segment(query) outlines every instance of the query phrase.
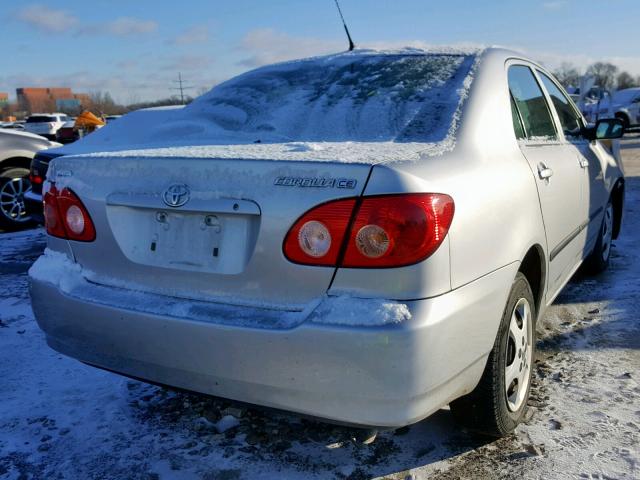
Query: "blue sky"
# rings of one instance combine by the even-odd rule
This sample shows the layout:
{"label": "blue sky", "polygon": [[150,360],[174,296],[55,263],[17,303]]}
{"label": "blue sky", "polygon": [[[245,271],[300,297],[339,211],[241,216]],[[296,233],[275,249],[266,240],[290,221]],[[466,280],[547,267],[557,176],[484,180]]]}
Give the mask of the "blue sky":
{"label": "blue sky", "polygon": [[[255,66],[285,59],[343,50],[347,44],[333,0],[184,0],[180,2],[105,0],[5,2],[0,47],[4,65],[0,72],[0,90],[15,94],[15,88],[23,86],[69,86],[80,92],[109,91],[118,100],[125,103],[169,96],[179,70],[192,89],[188,93],[195,94],[225,79]],[[547,0],[440,1],[420,0],[341,0],[342,8],[358,46],[385,46],[462,44],[503,45],[521,50],[552,67],[569,60],[581,68],[596,60],[612,61],[635,75],[640,75],[640,51],[637,38],[640,33],[640,2],[636,0]]]}

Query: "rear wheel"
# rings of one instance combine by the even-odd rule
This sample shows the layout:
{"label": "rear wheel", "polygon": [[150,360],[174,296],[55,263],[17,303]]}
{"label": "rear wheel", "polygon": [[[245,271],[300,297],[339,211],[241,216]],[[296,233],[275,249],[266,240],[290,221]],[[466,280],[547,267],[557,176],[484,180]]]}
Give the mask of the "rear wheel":
{"label": "rear wheel", "polygon": [[24,196],[31,188],[28,169],[16,167],[12,167],[0,172],[0,228],[11,230],[28,227],[34,224],[31,219],[26,210]]}
{"label": "rear wheel", "polygon": [[604,211],[603,218],[597,241],[592,252],[585,260],[585,266],[590,273],[595,274],[605,271],[609,266],[613,236],[613,228],[614,214],[612,201],[610,199]]}
{"label": "rear wheel", "polygon": [[500,437],[510,433],[521,422],[526,410],[530,391],[533,359],[535,344],[535,326],[536,312],[532,291],[526,278],[522,273],[518,273],[514,281],[501,321],[497,336],[479,384],[473,392],[452,402],[450,406],[453,414],[464,426],[485,435]]}

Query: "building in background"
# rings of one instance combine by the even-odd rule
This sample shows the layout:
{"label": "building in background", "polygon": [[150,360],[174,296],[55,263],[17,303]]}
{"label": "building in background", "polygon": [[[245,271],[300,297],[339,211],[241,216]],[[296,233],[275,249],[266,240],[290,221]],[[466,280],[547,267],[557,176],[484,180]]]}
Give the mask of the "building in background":
{"label": "building in background", "polygon": [[80,112],[83,108],[87,108],[90,102],[88,94],[74,94],[70,88],[16,88],[17,100],[20,110],[32,113],[36,112],[45,113],[60,111],[65,113],[76,114]]}
{"label": "building in background", "polygon": [[0,92],[0,109],[2,109],[8,106],[9,101],[8,97],[8,93]]}

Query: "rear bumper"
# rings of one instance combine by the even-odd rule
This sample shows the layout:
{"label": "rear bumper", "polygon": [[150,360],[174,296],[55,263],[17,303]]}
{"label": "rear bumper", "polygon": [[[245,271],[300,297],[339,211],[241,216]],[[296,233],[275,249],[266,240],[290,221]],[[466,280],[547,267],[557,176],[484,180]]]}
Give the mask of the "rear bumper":
{"label": "rear bumper", "polygon": [[[501,291],[505,282],[510,285],[517,268],[505,267],[471,284],[437,298],[405,302],[412,318],[399,323],[372,327],[330,325],[318,308],[294,328],[255,328],[220,323],[214,314],[194,320],[143,310],[146,302],[142,293],[135,309],[116,306],[121,289],[79,283],[69,290],[32,276],[30,286],[34,313],[52,348],[78,360],[138,378],[226,398],[351,424],[385,427],[396,427],[414,423],[474,388],[480,377],[493,342],[506,297]],[[229,318],[229,307],[225,307],[224,316]]]}

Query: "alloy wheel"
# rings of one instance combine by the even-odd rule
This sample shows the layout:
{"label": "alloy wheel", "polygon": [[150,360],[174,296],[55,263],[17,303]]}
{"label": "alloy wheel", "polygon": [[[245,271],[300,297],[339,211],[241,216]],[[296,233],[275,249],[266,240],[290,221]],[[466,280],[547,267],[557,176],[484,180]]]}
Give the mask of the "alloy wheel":
{"label": "alloy wheel", "polygon": [[507,404],[510,411],[515,412],[519,410],[525,400],[530,380],[530,373],[532,361],[532,342],[533,334],[532,309],[527,299],[520,298],[513,309],[509,326],[505,359],[505,389]]}
{"label": "alloy wheel", "polygon": [[613,208],[610,202],[606,208],[603,221],[601,234],[602,238],[601,244],[602,248],[601,254],[602,256],[602,260],[607,261],[609,257],[610,253],[612,240],[613,222]]}
{"label": "alloy wheel", "polygon": [[27,178],[19,177],[17,178],[11,178],[0,186],[0,212],[8,219],[13,222],[23,223],[32,219],[27,213],[25,206],[24,195],[31,190],[31,184]]}

